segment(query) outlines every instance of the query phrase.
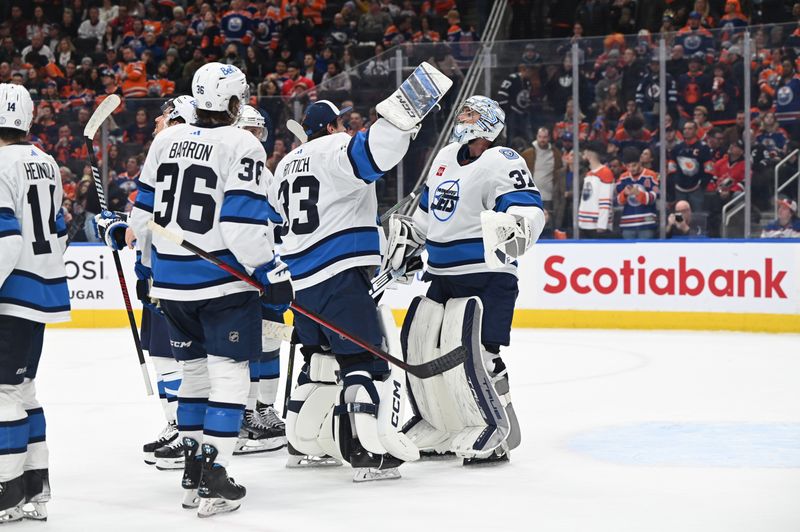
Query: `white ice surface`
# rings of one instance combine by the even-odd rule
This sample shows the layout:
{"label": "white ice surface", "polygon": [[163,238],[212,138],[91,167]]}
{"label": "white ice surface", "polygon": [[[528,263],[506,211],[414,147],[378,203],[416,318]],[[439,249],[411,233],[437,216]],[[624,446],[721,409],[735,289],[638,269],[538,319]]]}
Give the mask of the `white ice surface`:
{"label": "white ice surface", "polygon": [[[466,530],[497,531],[615,531],[792,532],[800,530],[800,440],[791,437],[780,446],[776,432],[800,428],[800,336],[712,333],[589,331],[515,331],[504,358],[510,370],[513,400],[523,429],[522,445],[502,467],[465,470],[457,461],[405,464],[401,481],[353,485],[349,468],[318,471],[284,469],[285,452],[234,458],[229,472],[249,490],[241,510],[205,521],[180,508],[179,472],[160,472],[142,463],[141,444],[155,436],[164,424],[157,398],[146,398],[127,330],[48,330],[37,385],[47,418],[53,494],[48,523],[14,524],[13,530],[201,531],[205,530],[258,531],[425,531]],[[758,444],[740,446],[732,459],[702,443],[721,426],[736,436],[738,427],[755,427],[761,437]],[[657,452],[648,446],[661,428],[668,431],[686,426],[693,437],[672,449],[669,436]],[[758,467],[765,455],[779,458],[771,467]]]}

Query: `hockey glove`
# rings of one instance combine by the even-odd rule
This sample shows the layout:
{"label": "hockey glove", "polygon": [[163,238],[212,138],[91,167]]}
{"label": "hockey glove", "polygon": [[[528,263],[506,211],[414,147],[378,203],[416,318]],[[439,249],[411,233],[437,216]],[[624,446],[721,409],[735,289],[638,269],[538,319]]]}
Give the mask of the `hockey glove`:
{"label": "hockey glove", "polygon": [[[387,249],[383,265],[383,270],[397,271],[407,265],[411,258],[415,257],[420,255],[425,244],[425,237],[415,226],[412,218],[402,215],[394,214],[390,217],[389,224],[389,229],[387,243]],[[409,273],[410,268],[407,268],[405,273]]]}
{"label": "hockey glove", "polygon": [[136,293],[137,297],[144,307],[160,315],[163,315],[157,301],[150,298],[149,294],[152,276],[151,268],[144,265],[141,262],[140,256],[137,253],[137,258],[134,269],[137,278],[136,287]]}
{"label": "hockey glove", "polygon": [[272,261],[256,268],[253,273],[253,277],[263,286],[263,293],[261,297],[262,303],[270,306],[276,310],[281,311],[282,306],[284,312],[294,298],[294,291],[292,285],[290,272],[287,265],[277,259],[273,259]]}
{"label": "hockey glove", "polygon": [[125,237],[125,233],[128,227],[127,219],[127,215],[114,212],[104,209],[101,213],[94,216],[93,222],[96,237],[114,250],[118,251],[126,247]]}

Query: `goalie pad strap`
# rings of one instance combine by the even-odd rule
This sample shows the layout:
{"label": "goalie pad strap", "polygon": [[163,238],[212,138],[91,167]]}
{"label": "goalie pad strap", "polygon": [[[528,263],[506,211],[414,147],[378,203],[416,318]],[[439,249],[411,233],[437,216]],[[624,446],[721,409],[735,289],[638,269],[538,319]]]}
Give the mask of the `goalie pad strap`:
{"label": "goalie pad strap", "polygon": [[338,415],[349,414],[369,414],[374,416],[378,416],[378,406],[372,403],[360,403],[352,402],[350,403],[340,404],[334,407],[334,414]]}

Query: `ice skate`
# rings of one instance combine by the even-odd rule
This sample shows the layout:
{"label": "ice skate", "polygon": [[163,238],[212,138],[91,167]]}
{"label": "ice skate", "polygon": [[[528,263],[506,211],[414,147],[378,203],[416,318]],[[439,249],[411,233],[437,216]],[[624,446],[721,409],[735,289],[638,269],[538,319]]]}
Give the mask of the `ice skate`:
{"label": "ice skate", "polygon": [[403,463],[403,461],[389,454],[378,455],[371,453],[363,448],[360,443],[355,442],[353,450],[350,455],[350,463],[354,470],[353,482],[362,482],[384,480],[392,480],[401,478],[398,467]]}
{"label": "ice skate", "polygon": [[279,442],[281,447],[274,447],[277,449],[287,445],[286,433],[284,420],[280,417],[273,405],[267,405],[258,401],[256,411],[262,423],[268,430],[266,438],[270,440],[276,446]]}
{"label": "ice skate", "polygon": [[236,484],[233,478],[228,477],[226,469],[222,466],[216,463],[217,449],[212,445],[204,443],[202,447],[203,451],[202,464],[202,474],[198,491],[200,502],[198,510],[198,517],[205,518],[217,514],[235,511],[241,506],[241,499],[246,495],[246,490],[243,486]]}
{"label": "ice skate", "polygon": [[202,474],[202,458],[197,455],[199,446],[197,441],[193,438],[183,437],[184,457],[184,471],[181,485],[186,492],[183,500],[182,507],[186,509],[190,509],[197,508],[200,502],[198,494],[198,489]]}
{"label": "ice skate", "polygon": [[155,465],[157,461],[154,455],[155,451],[161,447],[169,444],[178,438],[178,431],[175,422],[169,422],[154,441],[144,444],[143,448],[144,456],[144,462],[149,465]]}
{"label": "ice skate", "polygon": [[184,468],[184,445],[180,438],[175,438],[172,442],[157,449],[154,454],[157,469],[162,471],[173,470],[179,470]]}
{"label": "ice skate", "polygon": [[465,457],[463,460],[463,466],[468,466],[472,467],[481,466],[491,466],[509,462],[511,453],[502,446],[493,451],[488,457],[481,458],[473,457]]}
{"label": "ice skate", "polygon": [[22,508],[25,501],[25,489],[22,475],[14,479],[0,483],[0,524],[22,520],[24,514]]}
{"label": "ice skate", "polygon": [[46,503],[49,502],[51,495],[49,481],[49,473],[48,469],[33,470],[24,471],[23,478],[25,493],[25,503],[22,507],[24,518],[29,519],[43,521],[47,521],[47,514]]}
{"label": "ice skate", "polygon": [[280,430],[269,426],[264,423],[261,415],[256,411],[250,410],[246,410],[244,414],[241,428],[234,452],[234,455],[252,454],[277,450],[286,445],[285,430]]}
{"label": "ice skate", "polygon": [[307,468],[330,467],[342,466],[342,462],[336,458],[328,455],[316,456],[304,454],[293,448],[291,444],[287,444],[288,455],[286,466],[288,468]]}

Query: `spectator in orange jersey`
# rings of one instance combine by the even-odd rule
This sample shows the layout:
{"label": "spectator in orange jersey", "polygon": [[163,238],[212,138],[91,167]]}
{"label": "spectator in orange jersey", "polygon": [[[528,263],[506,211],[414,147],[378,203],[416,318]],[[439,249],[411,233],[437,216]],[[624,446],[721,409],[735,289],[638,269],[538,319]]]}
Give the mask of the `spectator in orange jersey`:
{"label": "spectator in orange jersey", "polygon": [[145,67],[144,63],[136,58],[136,55],[131,47],[127,46],[122,48],[123,53],[122,57],[123,61],[120,65],[121,69],[122,89],[125,98],[141,98],[147,96],[147,81]]}

